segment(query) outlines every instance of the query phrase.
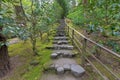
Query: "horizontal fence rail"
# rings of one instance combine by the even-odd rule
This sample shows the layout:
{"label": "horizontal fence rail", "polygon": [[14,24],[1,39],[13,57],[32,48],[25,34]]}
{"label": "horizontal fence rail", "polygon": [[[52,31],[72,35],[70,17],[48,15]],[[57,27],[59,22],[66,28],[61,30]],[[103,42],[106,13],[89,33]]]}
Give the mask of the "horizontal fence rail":
{"label": "horizontal fence rail", "polygon": [[[93,54],[92,54],[90,50],[93,50],[91,49],[95,46],[98,47],[96,48],[100,50],[99,53],[100,54],[101,54],[100,51],[102,51],[105,53],[103,54],[111,55],[113,58],[113,56],[118,58],[116,59],[120,59],[120,55],[108,49],[92,40],[88,38],[73,28],[66,24],[67,28],[66,26],[66,30],[68,34],[71,39],[73,44],[77,47],[81,54],[82,64],[86,63],[85,62],[85,60],[90,63],[91,66],[95,69],[97,73],[99,73],[100,76],[105,80],[113,80],[111,79],[106,79],[106,76],[105,78],[104,73],[103,75],[99,69],[97,69],[97,68],[93,63],[90,59],[89,61],[89,58],[85,55],[89,55],[93,58],[100,64],[113,76],[114,80],[120,80],[120,76],[119,78],[117,74],[116,76],[116,73],[115,73],[107,66]],[[90,46],[89,48],[87,47]],[[90,45],[91,43],[91,47]]]}

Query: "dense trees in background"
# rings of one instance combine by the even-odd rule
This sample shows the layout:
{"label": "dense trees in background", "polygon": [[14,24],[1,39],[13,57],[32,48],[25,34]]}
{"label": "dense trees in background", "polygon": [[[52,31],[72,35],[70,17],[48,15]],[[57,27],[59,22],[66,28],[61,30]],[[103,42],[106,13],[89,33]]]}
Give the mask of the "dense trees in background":
{"label": "dense trees in background", "polygon": [[[73,10],[70,10],[68,15],[67,16],[68,18],[72,20],[73,23],[77,25],[81,26],[83,27],[79,27],[85,29],[89,35],[93,33],[94,34],[96,34],[97,39],[99,35],[100,38],[100,34],[101,36],[101,40],[99,39],[99,42],[102,44],[104,44],[108,46],[112,49],[117,52],[120,52],[119,40],[120,34],[120,11],[119,13],[120,9],[120,0],[79,0],[78,2],[78,6],[73,8]],[[102,41],[103,37],[105,39],[106,37],[107,41],[105,42],[106,41]]]}
{"label": "dense trees in background", "polygon": [[77,0],[57,0],[58,4],[59,3],[63,10],[62,18],[66,17],[67,16],[69,11],[75,6],[77,5]]}
{"label": "dense trees in background", "polygon": [[120,25],[119,21],[120,19],[120,1],[118,0],[81,0],[78,6],[73,9],[75,10],[71,10],[70,15],[69,13],[68,18],[72,19],[74,23],[79,25],[83,25],[87,24],[94,25],[97,27],[100,26],[104,31],[104,28],[108,28],[112,30],[113,30],[112,35],[117,35],[117,31]]}

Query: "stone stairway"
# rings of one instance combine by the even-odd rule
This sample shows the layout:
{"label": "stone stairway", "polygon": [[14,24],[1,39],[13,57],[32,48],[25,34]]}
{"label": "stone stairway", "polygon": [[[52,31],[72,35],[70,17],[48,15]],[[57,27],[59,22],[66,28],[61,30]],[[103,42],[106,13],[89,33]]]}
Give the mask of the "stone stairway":
{"label": "stone stairway", "polygon": [[76,57],[76,54],[71,51],[75,48],[73,46],[68,43],[71,43],[67,40],[69,40],[69,37],[67,37],[65,31],[64,26],[64,22],[62,19],[61,24],[57,29],[57,30],[56,34],[54,38],[53,45],[52,47],[46,47],[49,49],[53,49],[53,53],[51,54],[52,62],[52,63],[49,68],[52,70],[53,70],[57,73],[54,74],[46,73],[46,76],[44,73],[41,80],[82,80],[82,75],[83,77],[85,73],[85,69],[82,66],[78,65],[76,61],[75,62],[74,57]]}

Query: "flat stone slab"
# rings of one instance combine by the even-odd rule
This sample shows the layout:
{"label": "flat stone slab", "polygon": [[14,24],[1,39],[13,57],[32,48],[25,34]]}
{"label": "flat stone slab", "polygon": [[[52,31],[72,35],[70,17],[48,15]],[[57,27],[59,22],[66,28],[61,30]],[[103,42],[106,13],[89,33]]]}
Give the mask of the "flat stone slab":
{"label": "flat stone slab", "polygon": [[75,64],[71,65],[71,72],[74,76],[78,77],[82,76],[85,72],[85,69],[79,65],[73,65]]}
{"label": "flat stone slab", "polygon": [[57,70],[57,74],[64,74],[64,68],[62,67],[58,67]]}
{"label": "flat stone slab", "polygon": [[59,41],[56,43],[59,45],[65,44],[68,44],[68,41],[61,41],[63,40]]}
{"label": "flat stone slab", "polygon": [[58,45],[62,45],[62,41],[58,41],[57,43]]}
{"label": "flat stone slab", "polygon": [[60,32],[59,32],[55,35],[58,36],[65,36],[66,35],[64,31]]}
{"label": "flat stone slab", "polygon": [[59,56],[63,54],[62,52],[57,52],[55,53]]}
{"label": "flat stone slab", "polygon": [[59,54],[53,53],[52,52],[51,57],[52,59],[56,59],[58,55]]}
{"label": "flat stone slab", "polygon": [[70,58],[58,58],[58,59],[53,61],[54,64],[61,65],[61,66],[65,64],[70,64],[68,65],[76,64],[77,65],[76,61],[74,59]]}
{"label": "flat stone slab", "polygon": [[68,40],[68,37],[54,37],[54,40]]}
{"label": "flat stone slab", "polygon": [[70,64],[64,64],[63,67],[65,71],[71,70],[70,69]]}
{"label": "flat stone slab", "polygon": [[57,48],[58,50],[63,49],[69,50],[73,50],[74,47],[69,45],[55,45],[54,47],[55,51]]}
{"label": "flat stone slab", "polygon": [[57,64],[55,64],[54,68],[56,69],[61,66]]}
{"label": "flat stone slab", "polygon": [[63,53],[63,57],[69,57],[70,54],[68,53]]}
{"label": "flat stone slab", "polygon": [[73,50],[74,47],[69,45],[56,45],[52,46],[46,47],[46,49],[52,49],[57,50],[64,49],[69,50]]}

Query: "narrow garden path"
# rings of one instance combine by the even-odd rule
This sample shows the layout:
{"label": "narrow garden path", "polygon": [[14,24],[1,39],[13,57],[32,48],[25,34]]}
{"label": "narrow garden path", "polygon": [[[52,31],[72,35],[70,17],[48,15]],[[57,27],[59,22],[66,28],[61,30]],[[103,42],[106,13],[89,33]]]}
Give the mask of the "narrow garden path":
{"label": "narrow garden path", "polygon": [[85,73],[85,69],[81,66],[77,64],[76,60],[74,59],[76,56],[75,52],[74,54],[73,51],[74,47],[68,43],[70,42],[69,38],[66,35],[65,31],[65,27],[64,20],[62,20],[60,21],[61,25],[57,28],[57,30],[56,34],[54,38],[53,45],[52,50],[53,48],[53,53],[51,55],[52,60],[52,64],[50,66],[51,71],[47,72],[43,72],[45,73],[43,74],[41,79],[39,80],[83,80],[84,77],[84,80],[85,80],[84,73]]}

